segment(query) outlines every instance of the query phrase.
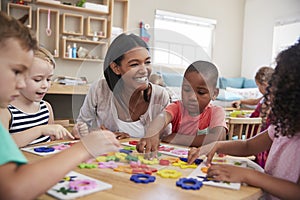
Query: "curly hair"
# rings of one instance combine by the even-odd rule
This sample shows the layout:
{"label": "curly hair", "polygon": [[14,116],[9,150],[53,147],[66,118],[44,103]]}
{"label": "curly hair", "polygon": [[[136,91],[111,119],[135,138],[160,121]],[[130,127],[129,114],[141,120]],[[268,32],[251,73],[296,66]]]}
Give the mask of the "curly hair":
{"label": "curly hair", "polygon": [[299,107],[300,92],[300,38],[297,43],[291,46],[287,49],[279,53],[276,59],[276,65],[275,70],[269,83],[265,97],[267,99],[266,106],[271,108],[269,113],[270,123],[276,126],[275,130],[276,132],[276,138],[280,135],[284,136],[293,137],[300,129],[300,105]]}

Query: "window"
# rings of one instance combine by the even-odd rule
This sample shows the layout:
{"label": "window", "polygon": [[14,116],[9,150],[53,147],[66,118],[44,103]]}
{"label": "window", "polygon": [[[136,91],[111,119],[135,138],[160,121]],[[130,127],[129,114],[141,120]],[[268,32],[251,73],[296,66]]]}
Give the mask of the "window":
{"label": "window", "polygon": [[284,21],[278,22],[276,23],[274,27],[273,34],[273,43],[272,60],[275,61],[275,59],[278,53],[283,50],[297,42],[298,39],[300,39],[300,34],[299,36],[300,30],[300,19],[295,19],[295,20],[283,22]]}
{"label": "window", "polygon": [[154,63],[159,64],[167,64],[177,66],[186,67],[192,62],[199,59],[211,61],[212,55],[214,32],[216,24],[216,20],[209,19],[175,13],[160,10],[156,10],[154,25],[154,35],[155,39],[154,42],[153,57]]}

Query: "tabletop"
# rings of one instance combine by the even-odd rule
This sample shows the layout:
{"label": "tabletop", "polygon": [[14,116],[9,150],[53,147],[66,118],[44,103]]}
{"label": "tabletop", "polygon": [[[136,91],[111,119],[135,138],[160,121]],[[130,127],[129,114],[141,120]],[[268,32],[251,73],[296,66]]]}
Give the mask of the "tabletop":
{"label": "tabletop", "polygon": [[47,93],[48,94],[58,94],[75,95],[85,95],[87,94],[89,89],[89,85],[64,85],[56,83],[53,83]]}
{"label": "tabletop", "polygon": [[[112,185],[112,189],[104,190],[79,198],[89,200],[95,199],[126,200],[132,199],[139,200],[143,200],[170,199],[174,200],[185,199],[191,200],[208,199],[221,199],[225,200],[228,199],[232,200],[239,199],[258,199],[263,193],[261,189],[249,186],[241,186],[240,190],[234,190],[204,185],[198,190],[185,190],[176,186],[177,179],[161,178],[160,176],[153,174],[156,178],[155,182],[147,184],[138,184],[130,181],[131,174],[129,174],[122,172],[116,172],[111,169],[100,169],[96,168],[92,169],[85,169],[75,168],[74,171],[108,183]],[[29,162],[34,162],[45,158],[44,156],[40,156],[27,152],[23,152]],[[187,177],[194,169],[182,169],[178,167],[168,166],[168,169],[175,169],[181,172],[183,177]],[[49,195],[45,194],[37,198],[41,200],[45,200],[56,199]]]}

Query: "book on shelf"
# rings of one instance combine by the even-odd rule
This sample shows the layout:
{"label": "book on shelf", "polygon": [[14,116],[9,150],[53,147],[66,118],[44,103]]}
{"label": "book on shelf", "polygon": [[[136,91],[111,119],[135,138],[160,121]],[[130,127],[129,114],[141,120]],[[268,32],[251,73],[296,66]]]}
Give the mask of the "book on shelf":
{"label": "book on shelf", "polygon": [[87,80],[86,77],[78,77],[62,76],[58,76],[54,81],[54,82],[65,85],[83,85],[87,84]]}

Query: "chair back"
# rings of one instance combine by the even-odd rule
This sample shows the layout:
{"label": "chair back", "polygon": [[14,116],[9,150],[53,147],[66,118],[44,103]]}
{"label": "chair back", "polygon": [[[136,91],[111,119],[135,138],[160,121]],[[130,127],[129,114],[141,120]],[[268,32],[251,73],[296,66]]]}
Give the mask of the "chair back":
{"label": "chair back", "polygon": [[227,119],[229,131],[229,138],[227,139],[231,140],[234,135],[238,135],[238,139],[242,139],[242,135],[245,135],[245,138],[249,138],[255,135],[260,132],[262,124],[262,118],[258,117],[259,118],[242,118],[234,117],[230,117]]}

